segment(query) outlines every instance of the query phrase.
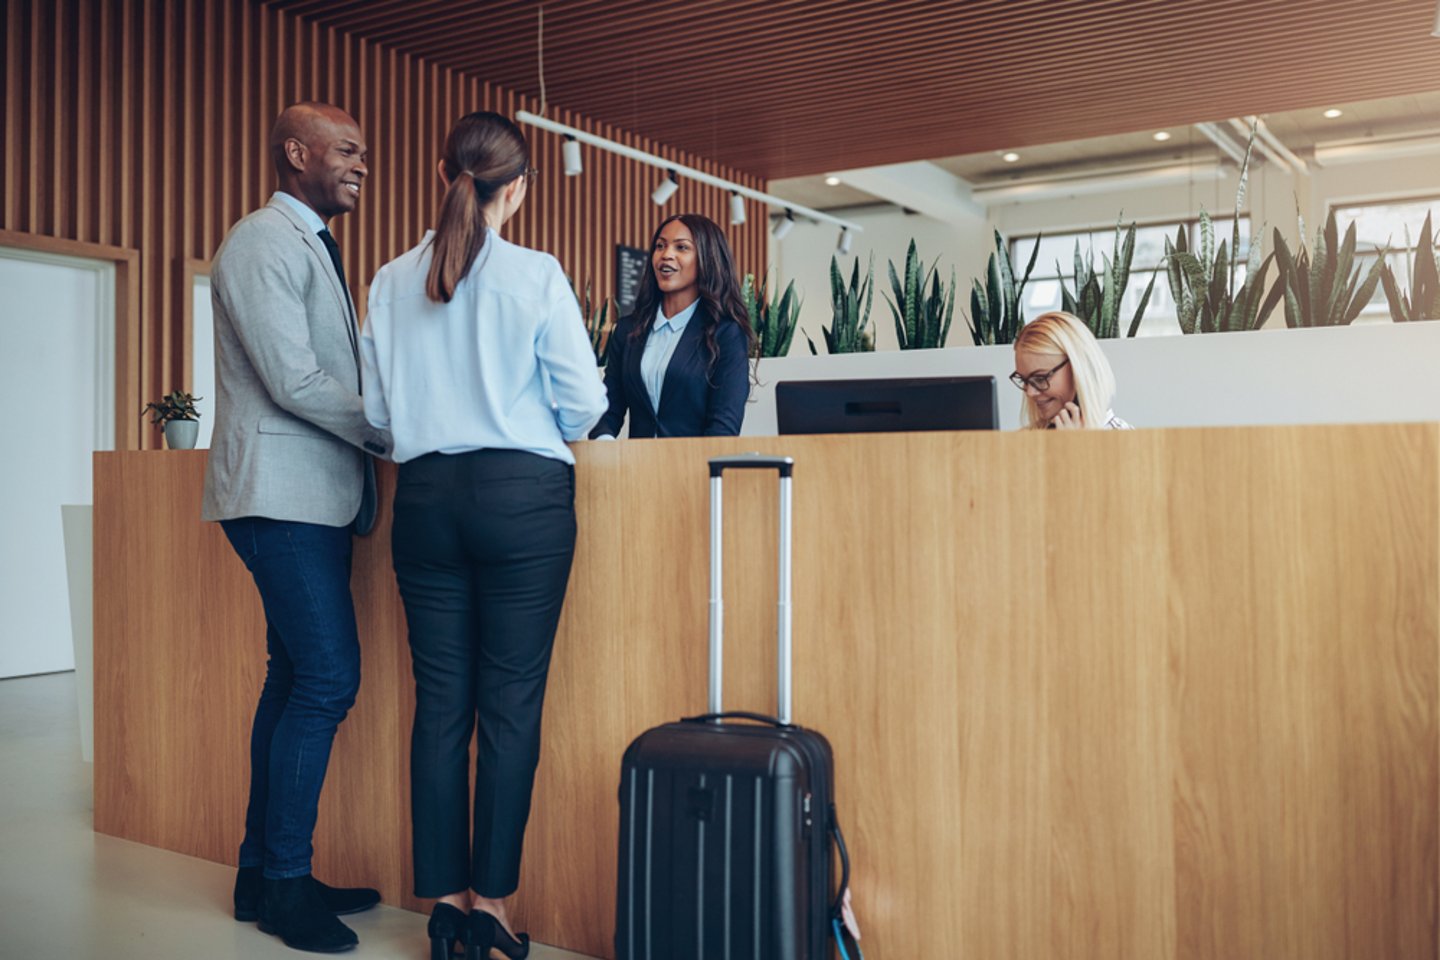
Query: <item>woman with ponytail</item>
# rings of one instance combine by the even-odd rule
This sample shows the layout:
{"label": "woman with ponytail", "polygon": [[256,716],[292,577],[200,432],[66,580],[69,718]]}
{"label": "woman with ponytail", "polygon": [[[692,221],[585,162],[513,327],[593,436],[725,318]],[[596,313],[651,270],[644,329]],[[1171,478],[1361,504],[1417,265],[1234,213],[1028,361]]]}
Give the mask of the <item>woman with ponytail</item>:
{"label": "woman with ponytail", "polygon": [[[540,749],[540,720],[550,657],[575,547],[574,458],[566,444],[584,438],[606,407],[576,299],[556,259],[503,240],[502,228],[524,201],[533,170],[525,137],[508,118],[489,112],[468,114],[450,131],[438,171],[446,186],[435,231],[375,275],[361,344],[363,397],[368,420],[391,431],[399,474],[392,524],[392,557],[407,620],[417,694],[410,753],[415,895],[437,900],[429,924],[432,958],[449,958],[456,943],[474,960],[488,960],[492,947],[511,959],[527,956],[529,939],[511,929],[505,903],[518,887],[522,843]],[[478,726],[473,802],[469,790],[469,748]]]}
{"label": "woman with ponytail", "polygon": [[749,362],[755,339],[742,298],[732,255],[722,229],[706,217],[688,212],[665,219],[653,236],[649,264],[632,314],[619,322],[609,339],[605,377],[609,408],[591,436],[597,439],[614,439],[629,413],[629,438],[739,435],[751,383]]}

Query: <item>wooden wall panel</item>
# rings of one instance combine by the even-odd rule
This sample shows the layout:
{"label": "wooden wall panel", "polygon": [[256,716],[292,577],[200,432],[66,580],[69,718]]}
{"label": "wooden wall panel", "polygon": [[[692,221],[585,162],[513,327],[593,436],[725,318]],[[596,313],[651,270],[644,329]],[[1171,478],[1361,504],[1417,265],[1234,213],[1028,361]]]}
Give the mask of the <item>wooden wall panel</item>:
{"label": "wooden wall panel", "polygon": [[[379,267],[420,240],[438,204],[441,184],[434,170],[448,127],[463,113],[478,109],[539,111],[539,103],[469,73],[248,0],[3,0],[0,126],[6,145],[0,160],[0,228],[15,235],[87,242],[138,252],[139,329],[117,331],[136,343],[117,379],[135,388],[121,399],[117,420],[121,446],[151,448],[161,445],[158,431],[134,429],[130,411],[185,383],[189,291],[182,288],[187,269],[212,257],[230,225],[267,200],[275,185],[266,146],[270,125],[283,106],[301,99],[327,99],[352,111],[370,141],[370,172],[358,211],[333,224],[358,303]],[[590,279],[599,297],[613,295],[613,245],[644,246],[662,215],[687,209],[704,213],[725,227],[742,271],[765,272],[768,226],[758,205],[750,204],[747,224],[730,228],[725,193],[692,183],[661,212],[647,196],[660,176],[651,168],[587,148],[583,176],[564,177],[558,137],[526,128],[541,174],[522,213],[507,231],[510,240],[554,253],[581,287]],[[550,105],[548,116],[759,189],[764,182]]]}
{"label": "wooden wall panel", "polygon": [[[755,449],[795,456],[795,719],[824,731],[837,751],[837,797],[855,868],[853,880],[867,958],[1338,960],[1437,956],[1440,847],[1440,426],[1408,424],[1060,434],[957,434],[626,441],[576,447],[580,538],[552,669],[536,798],[527,838],[517,918],[539,941],[610,956],[617,833],[616,781],[625,744],[646,727],[704,709],[706,663],[707,455]],[[204,453],[128,452],[96,458],[96,829],[232,863],[243,818],[244,729],[259,682],[263,625],[254,588],[217,527],[197,520]],[[407,746],[413,704],[403,619],[390,568],[388,502],[374,534],[357,542],[355,583],[366,679],[334,752],[317,835],[317,868],[328,877],[378,885],[388,901],[410,906]],[[768,710],[774,700],[774,479],[753,472],[726,479],[726,706]],[[203,593],[174,591],[175,582],[205,583]]]}

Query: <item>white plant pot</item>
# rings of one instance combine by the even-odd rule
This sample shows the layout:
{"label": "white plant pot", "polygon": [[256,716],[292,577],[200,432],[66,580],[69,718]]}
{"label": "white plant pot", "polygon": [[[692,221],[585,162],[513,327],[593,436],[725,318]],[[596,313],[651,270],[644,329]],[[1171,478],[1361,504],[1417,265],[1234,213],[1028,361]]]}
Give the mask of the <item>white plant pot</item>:
{"label": "white plant pot", "polygon": [[174,450],[188,450],[194,448],[197,442],[199,422],[194,420],[171,420],[164,425],[164,432],[167,448]]}

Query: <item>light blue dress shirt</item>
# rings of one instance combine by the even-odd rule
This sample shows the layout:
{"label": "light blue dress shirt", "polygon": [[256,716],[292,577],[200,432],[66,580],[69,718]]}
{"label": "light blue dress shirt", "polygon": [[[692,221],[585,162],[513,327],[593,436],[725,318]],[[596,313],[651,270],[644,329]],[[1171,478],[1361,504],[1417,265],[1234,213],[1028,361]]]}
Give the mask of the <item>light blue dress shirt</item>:
{"label": "light blue dress shirt", "polygon": [[421,244],[381,268],[370,287],[368,312],[361,342],[363,398],[367,420],[393,434],[393,460],[402,463],[431,452],[458,453],[482,449],[520,450],[574,464],[567,442],[583,439],[607,409],[607,398],[575,297],[555,257],[510,243],[490,229],[477,260],[448,303],[436,303],[426,296],[426,279],[432,259],[429,231]]}
{"label": "light blue dress shirt", "polygon": [[274,197],[280,200],[297,212],[315,235],[328,228],[326,223],[313,208],[297,198],[283,191],[275,191]]}
{"label": "light blue dress shirt", "polygon": [[672,317],[666,317],[662,305],[657,307],[655,323],[647,339],[640,365],[640,373],[650,399],[652,410],[658,414],[663,383],[669,364],[687,326],[700,303],[698,299]]}

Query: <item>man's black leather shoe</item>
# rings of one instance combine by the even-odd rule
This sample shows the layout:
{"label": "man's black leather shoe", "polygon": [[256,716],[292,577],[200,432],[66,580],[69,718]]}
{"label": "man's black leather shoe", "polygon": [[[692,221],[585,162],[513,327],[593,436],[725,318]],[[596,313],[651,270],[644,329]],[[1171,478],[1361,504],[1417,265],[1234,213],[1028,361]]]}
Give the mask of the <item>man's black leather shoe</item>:
{"label": "man's black leather shoe", "polygon": [[291,948],[310,952],[335,953],[351,950],[358,944],[358,937],[328,909],[319,892],[319,885],[307,876],[275,880],[263,879],[259,913],[259,930],[278,936]]}
{"label": "man's black leather shoe", "polygon": [[[380,893],[372,888],[339,888],[331,887],[311,877],[311,881],[319,888],[321,899],[334,915],[346,915],[358,913],[372,908],[380,902]],[[243,867],[238,869],[234,889],[234,913],[236,920],[244,922],[257,921],[262,882],[262,869],[258,867]]]}

